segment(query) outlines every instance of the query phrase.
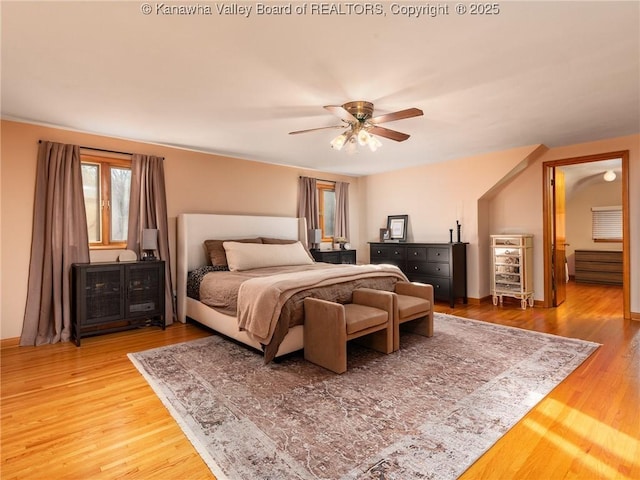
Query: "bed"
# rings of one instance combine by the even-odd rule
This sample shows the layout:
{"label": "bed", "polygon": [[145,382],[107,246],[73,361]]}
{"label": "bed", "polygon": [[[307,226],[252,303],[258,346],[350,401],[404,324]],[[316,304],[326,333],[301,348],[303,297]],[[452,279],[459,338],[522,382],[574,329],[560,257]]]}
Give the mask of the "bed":
{"label": "bed", "polygon": [[[206,214],[179,214],[177,221],[177,310],[178,320],[184,323],[189,318],[235,340],[259,350],[265,353],[265,361],[299,350],[303,348],[303,325],[289,325],[283,338],[279,338],[276,347],[271,346],[271,351],[249,331],[239,328],[239,323],[246,319],[239,312],[235,315],[217,310],[188,295],[188,273],[207,265],[208,259],[204,244],[206,240],[214,239],[231,241],[244,238],[263,237],[292,241],[300,241],[303,246],[307,244],[307,231],[305,219],[289,217]],[[374,265],[364,266],[312,265],[310,269],[324,270],[332,267],[337,275],[346,275],[349,268],[358,270],[358,286],[370,286],[366,282],[391,282],[379,287],[393,289],[393,282],[407,279],[397,267]],[[376,272],[364,272],[369,269],[376,269]],[[241,246],[235,242],[230,246]],[[280,276],[289,278],[291,274]],[[242,248],[254,248],[250,246]]]}

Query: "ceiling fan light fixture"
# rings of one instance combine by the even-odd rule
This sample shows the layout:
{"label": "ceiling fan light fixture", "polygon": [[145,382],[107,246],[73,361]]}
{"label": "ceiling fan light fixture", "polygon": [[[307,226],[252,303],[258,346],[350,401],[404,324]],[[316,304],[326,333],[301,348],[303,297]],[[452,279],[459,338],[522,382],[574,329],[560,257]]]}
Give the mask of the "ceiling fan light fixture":
{"label": "ceiling fan light fixture", "polygon": [[337,150],[341,150],[346,142],[347,142],[348,134],[347,132],[344,132],[333,139],[330,143],[332,148],[336,149]]}
{"label": "ceiling fan light fixture", "polygon": [[603,178],[604,180],[608,182],[611,182],[615,180],[616,179],[616,175],[614,171],[612,170],[608,170],[604,173]]}
{"label": "ceiling fan light fixture", "polygon": [[369,140],[368,145],[371,151],[374,152],[381,146],[382,146],[382,142],[379,141],[375,136],[371,135],[369,135]]}
{"label": "ceiling fan light fixture", "polygon": [[359,145],[363,146],[368,145],[371,139],[371,135],[368,133],[366,129],[362,128],[358,131],[357,137]]}

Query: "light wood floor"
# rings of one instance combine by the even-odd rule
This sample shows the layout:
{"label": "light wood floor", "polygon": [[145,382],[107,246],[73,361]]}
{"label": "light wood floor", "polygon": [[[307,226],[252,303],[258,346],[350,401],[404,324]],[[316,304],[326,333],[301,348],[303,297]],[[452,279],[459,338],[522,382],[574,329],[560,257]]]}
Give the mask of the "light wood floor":
{"label": "light wood floor", "polygon": [[[207,331],[190,324],[178,324],[163,330],[151,328],[85,339],[79,349],[70,343],[39,347],[17,347],[13,341],[1,342],[1,414],[1,479],[87,479],[106,478],[207,479],[213,476],[173,419],[125,354],[210,335]],[[620,288],[577,285],[570,283],[568,287],[568,301],[557,309],[534,308],[522,311],[516,303],[497,308],[490,304],[449,307],[444,304],[437,305],[437,311],[508,325],[599,342],[604,345],[534,409],[463,475],[462,479],[588,479],[603,478],[638,479],[640,474],[640,323],[622,319],[622,292]]]}

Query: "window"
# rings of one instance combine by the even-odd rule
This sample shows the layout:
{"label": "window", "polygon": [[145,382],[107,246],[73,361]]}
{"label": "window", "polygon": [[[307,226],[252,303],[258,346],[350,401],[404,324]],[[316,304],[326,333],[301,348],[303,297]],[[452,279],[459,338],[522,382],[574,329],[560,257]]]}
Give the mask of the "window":
{"label": "window", "polygon": [[106,247],[111,248],[125,248],[127,241],[131,176],[131,162],[128,160],[82,155],[82,177],[90,248]]}
{"label": "window", "polygon": [[324,183],[318,182],[317,186],[320,229],[322,230],[322,242],[333,242],[334,233],[336,203],[335,192],[335,185],[332,183]]}
{"label": "window", "polygon": [[609,207],[592,207],[592,237],[595,242],[622,242],[622,206],[611,206]]}

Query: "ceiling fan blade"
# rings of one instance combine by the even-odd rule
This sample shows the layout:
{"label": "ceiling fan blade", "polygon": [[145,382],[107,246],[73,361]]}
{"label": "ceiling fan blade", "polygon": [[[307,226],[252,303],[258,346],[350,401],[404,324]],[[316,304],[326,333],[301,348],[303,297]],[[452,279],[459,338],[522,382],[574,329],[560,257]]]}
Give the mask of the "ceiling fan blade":
{"label": "ceiling fan blade", "polygon": [[336,129],[338,128],[343,129],[348,127],[344,125],[334,125],[336,126],[322,127],[309,129],[297,131],[289,132],[289,134],[293,135],[298,134],[316,131],[320,130],[331,129]]}
{"label": "ceiling fan blade", "polygon": [[383,137],[399,142],[407,140],[410,136],[410,135],[378,126],[372,126],[366,130],[371,134],[377,135]]}
{"label": "ceiling fan blade", "polygon": [[403,119],[410,118],[423,115],[423,111],[419,109],[415,108],[411,108],[403,110],[374,117],[368,120],[368,123],[374,124],[378,124],[398,120]]}
{"label": "ceiling fan blade", "polygon": [[342,106],[324,106],[324,108],[339,118],[346,122],[350,124],[358,123],[358,119],[350,113]]}

